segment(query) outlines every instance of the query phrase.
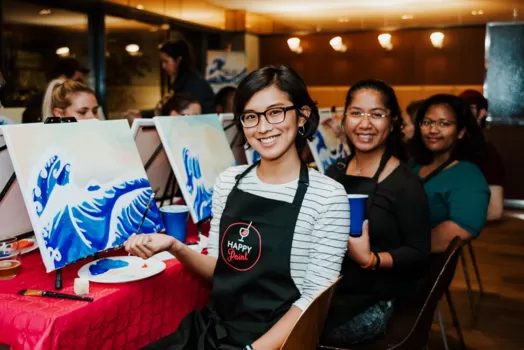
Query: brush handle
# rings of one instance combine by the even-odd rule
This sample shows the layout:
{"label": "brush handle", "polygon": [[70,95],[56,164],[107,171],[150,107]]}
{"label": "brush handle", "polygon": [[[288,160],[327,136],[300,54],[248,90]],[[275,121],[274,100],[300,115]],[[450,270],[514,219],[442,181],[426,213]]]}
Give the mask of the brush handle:
{"label": "brush handle", "polygon": [[94,300],[93,298],[89,297],[85,297],[74,295],[67,294],[54,292],[44,291],[43,290],[42,295],[42,296],[54,298],[67,299],[80,301],[93,302]]}

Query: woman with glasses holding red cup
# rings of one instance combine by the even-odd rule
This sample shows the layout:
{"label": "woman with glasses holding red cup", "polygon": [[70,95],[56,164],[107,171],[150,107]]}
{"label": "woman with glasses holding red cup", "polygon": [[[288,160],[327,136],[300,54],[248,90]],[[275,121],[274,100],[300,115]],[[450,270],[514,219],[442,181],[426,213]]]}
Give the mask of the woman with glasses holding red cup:
{"label": "woman with glasses holding red cup", "polygon": [[458,236],[465,240],[476,238],[480,233],[485,223],[490,196],[490,191],[487,183],[476,163],[483,159],[486,145],[482,131],[474,117],[467,102],[453,95],[439,94],[426,99],[417,114],[415,125],[415,132],[411,147],[414,158],[412,166],[413,171],[424,181],[424,185],[429,201],[432,232],[431,243],[432,252],[437,253],[444,252],[453,238]]}
{"label": "woman with glasses holding red cup", "polygon": [[165,235],[134,235],[126,244],[126,249],[144,258],[163,250],[168,250],[179,259],[184,266],[212,282],[211,302],[205,309],[192,312],[186,317],[174,334],[151,345],[148,349],[279,349],[301,314],[316,296],[332,284],[338,278],[346,247],[349,228],[349,206],[343,186],[313,169],[308,169],[298,155],[315,132],[319,121],[318,111],[308,92],[304,81],[291,68],[269,66],[253,72],[239,85],[234,98],[235,121],[246,143],[261,155],[261,159],[252,165],[233,167],[220,174],[215,184],[213,196],[213,215],[209,239],[209,254],[205,256],[197,253],[172,237]]}
{"label": "woman with glasses holding red cup", "polygon": [[345,347],[379,337],[385,330],[397,299],[413,294],[421,284],[426,271],[430,248],[429,208],[422,184],[406,164],[402,162],[404,147],[400,128],[402,123],[401,112],[394,90],[384,82],[376,80],[359,81],[349,89],[346,99],[343,126],[351,151],[351,156],[331,166],[325,173],[342,184],[348,195],[368,196],[365,206],[365,222],[360,234],[354,234],[359,227],[354,227],[354,213],[352,205],[351,231],[347,240],[348,252],[344,259],[341,273],[343,278],[334,294],[323,335],[322,344]]}

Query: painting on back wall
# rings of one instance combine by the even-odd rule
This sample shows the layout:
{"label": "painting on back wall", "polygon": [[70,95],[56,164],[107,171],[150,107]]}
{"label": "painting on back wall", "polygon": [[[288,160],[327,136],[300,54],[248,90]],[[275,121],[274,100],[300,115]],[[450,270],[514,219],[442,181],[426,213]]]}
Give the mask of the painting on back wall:
{"label": "painting on back wall", "polygon": [[217,115],[200,115],[202,116],[166,117],[154,117],[155,124],[186,203],[189,207],[192,218],[195,223],[199,222],[210,217],[212,213],[212,195],[214,183],[219,174],[236,163],[222,125]]}
{"label": "painting on back wall", "polygon": [[[13,125],[3,127],[4,136],[24,200],[46,269],[49,272],[101,251],[121,246],[131,234],[137,231],[146,208],[153,194],[130,130],[126,120],[95,123],[38,124]],[[151,233],[162,231],[164,227],[155,201],[153,200],[140,232]],[[27,147],[28,140],[39,147]]]}
{"label": "painting on back wall", "polygon": [[320,115],[320,121],[319,126],[314,136],[312,141],[308,141],[311,152],[318,169],[321,173],[325,173],[328,167],[333,164],[349,155],[349,147],[346,140],[345,132],[341,127],[342,116],[340,116],[336,113],[335,114],[328,110],[324,111],[319,111]]}

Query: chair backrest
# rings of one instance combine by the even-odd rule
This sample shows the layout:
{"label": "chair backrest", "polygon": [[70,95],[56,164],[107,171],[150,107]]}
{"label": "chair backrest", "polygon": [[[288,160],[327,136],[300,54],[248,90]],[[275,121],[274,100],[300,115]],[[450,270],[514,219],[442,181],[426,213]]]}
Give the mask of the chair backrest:
{"label": "chair backrest", "polygon": [[[409,318],[410,310],[414,311],[412,320],[404,320],[397,323],[398,327],[402,327],[411,324],[411,328],[401,341],[389,349],[393,350],[422,348],[427,344],[429,331],[432,324],[436,307],[438,302],[449,287],[454,276],[460,250],[463,244],[462,240],[456,236],[450,243],[445,253],[435,257],[431,264],[428,277],[427,283],[415,297],[411,298],[411,304],[399,305],[398,318]],[[388,331],[388,337],[395,334],[395,314],[390,322],[392,326]],[[406,328],[401,332],[406,334]]]}
{"label": "chair backrest", "polygon": [[336,281],[314,299],[310,304],[306,310],[304,310],[296,322],[280,349],[283,350],[294,350],[298,349],[307,350],[315,350],[317,348],[327,315],[329,309],[334,288],[341,279],[341,275]]}

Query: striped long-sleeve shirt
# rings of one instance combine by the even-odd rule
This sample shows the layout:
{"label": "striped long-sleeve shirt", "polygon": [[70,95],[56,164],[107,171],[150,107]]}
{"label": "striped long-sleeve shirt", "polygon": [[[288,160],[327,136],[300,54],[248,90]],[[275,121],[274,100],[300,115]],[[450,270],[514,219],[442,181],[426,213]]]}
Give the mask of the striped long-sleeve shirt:
{"label": "striped long-sleeve shirt", "polygon": [[[310,168],[309,175],[309,185],[303,201],[295,228],[291,252],[291,276],[302,296],[293,304],[303,311],[315,297],[332,283],[339,275],[343,258],[346,251],[349,232],[349,206],[346,193],[342,185]],[[248,166],[240,166],[230,168],[220,174],[214,186],[213,201],[213,217],[209,237],[209,256],[218,257],[219,233],[220,220],[226,204],[227,198],[235,183],[235,176],[242,173]],[[240,182],[238,189],[262,197],[292,203],[298,186],[298,179],[288,183],[275,185],[263,183],[258,177],[255,170],[251,170]]]}

